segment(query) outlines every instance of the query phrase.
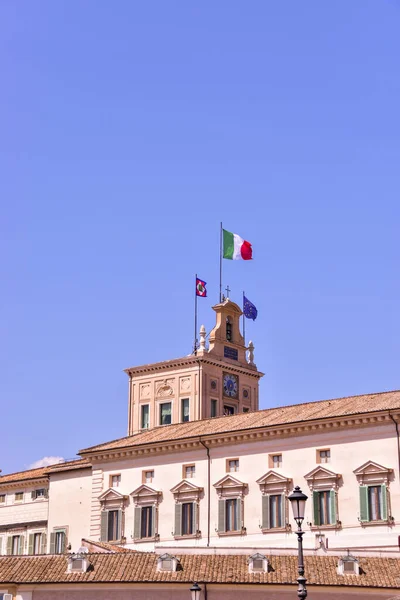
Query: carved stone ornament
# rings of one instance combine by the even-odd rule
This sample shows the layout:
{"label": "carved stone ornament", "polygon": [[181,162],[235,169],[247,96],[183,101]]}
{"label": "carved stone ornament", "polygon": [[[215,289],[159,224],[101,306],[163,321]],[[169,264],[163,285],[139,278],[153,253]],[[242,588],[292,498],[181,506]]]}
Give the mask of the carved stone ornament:
{"label": "carved stone ornament", "polygon": [[142,398],[146,398],[150,396],[150,384],[142,384],[140,387],[140,397]]}
{"label": "carved stone ornament", "polygon": [[190,390],[191,388],[191,378],[189,377],[185,377],[180,379],[180,388],[182,392],[186,392]]}
{"label": "carved stone ornament", "polygon": [[169,397],[173,395],[173,389],[170,383],[166,378],[157,389],[157,396],[162,398]]}

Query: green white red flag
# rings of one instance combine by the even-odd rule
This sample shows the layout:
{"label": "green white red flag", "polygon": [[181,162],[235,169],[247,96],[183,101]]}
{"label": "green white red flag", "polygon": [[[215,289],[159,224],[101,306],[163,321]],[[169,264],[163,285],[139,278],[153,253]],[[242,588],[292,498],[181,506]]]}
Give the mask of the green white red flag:
{"label": "green white red flag", "polygon": [[223,230],[223,258],[227,259],[236,260],[252,260],[252,247],[251,243],[241,238],[238,234],[232,233],[224,229]]}

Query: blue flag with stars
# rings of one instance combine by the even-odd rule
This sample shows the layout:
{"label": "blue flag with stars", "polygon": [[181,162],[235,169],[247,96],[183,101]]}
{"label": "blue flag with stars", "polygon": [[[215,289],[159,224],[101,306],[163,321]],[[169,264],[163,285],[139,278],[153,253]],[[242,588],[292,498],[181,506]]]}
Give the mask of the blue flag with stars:
{"label": "blue flag with stars", "polygon": [[245,317],[254,321],[257,317],[258,313],[256,306],[244,296],[243,299],[243,312]]}

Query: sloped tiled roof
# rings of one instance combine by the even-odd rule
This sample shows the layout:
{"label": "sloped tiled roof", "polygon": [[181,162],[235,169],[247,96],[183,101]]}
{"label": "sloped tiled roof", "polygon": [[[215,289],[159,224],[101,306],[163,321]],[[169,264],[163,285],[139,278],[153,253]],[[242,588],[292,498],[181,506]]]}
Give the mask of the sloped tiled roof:
{"label": "sloped tiled roof", "polygon": [[49,467],[42,467],[35,469],[31,469],[2,476],[0,476],[0,485],[4,483],[12,483],[21,481],[21,482],[29,480],[37,479],[41,479],[48,476]]}
{"label": "sloped tiled roof", "polygon": [[132,552],[136,553],[137,551],[133,549],[129,549],[121,546],[116,545],[106,542],[93,541],[88,539],[82,538],[82,545],[88,548],[90,552],[95,552],[97,548],[98,550],[114,553],[132,553]]}
{"label": "sloped tiled roof", "polygon": [[[209,583],[252,584],[289,584],[296,585],[297,571],[297,556],[269,556],[271,571],[264,573],[249,573],[246,555],[184,555],[176,554],[180,561],[181,570],[174,572],[156,572],[157,557],[155,553],[90,553],[86,556],[93,568],[85,573],[67,573],[67,557],[63,555],[11,557],[0,557],[0,583],[14,584],[83,582],[87,583],[116,582],[124,583],[145,582],[174,582],[191,583],[195,581]],[[309,586],[346,586],[400,589],[400,559],[392,558],[359,558],[359,564],[363,572],[359,576],[353,575],[337,575],[338,556],[305,556],[305,572]]]}
{"label": "sloped tiled roof", "polygon": [[55,464],[49,467],[49,473],[61,472],[86,468],[91,468],[91,462],[87,459],[83,459],[79,458],[79,459],[68,461],[70,460],[64,462]]}
{"label": "sloped tiled roof", "polygon": [[392,391],[298,404],[233,415],[156,427],[140,433],[81,450],[79,454],[122,448],[169,441],[201,436],[221,434],[243,430],[252,430],[264,427],[272,427],[314,420],[364,414],[386,410],[400,410],[400,391]]}

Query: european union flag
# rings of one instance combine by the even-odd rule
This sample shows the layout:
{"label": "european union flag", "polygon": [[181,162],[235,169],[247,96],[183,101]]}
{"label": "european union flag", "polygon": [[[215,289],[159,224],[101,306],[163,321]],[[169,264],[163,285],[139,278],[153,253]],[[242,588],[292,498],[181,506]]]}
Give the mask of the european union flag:
{"label": "european union flag", "polygon": [[243,299],[243,312],[245,317],[254,321],[257,318],[258,312],[255,305],[244,296]]}

